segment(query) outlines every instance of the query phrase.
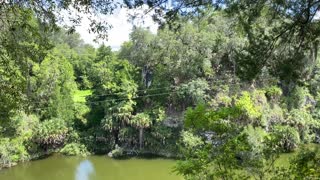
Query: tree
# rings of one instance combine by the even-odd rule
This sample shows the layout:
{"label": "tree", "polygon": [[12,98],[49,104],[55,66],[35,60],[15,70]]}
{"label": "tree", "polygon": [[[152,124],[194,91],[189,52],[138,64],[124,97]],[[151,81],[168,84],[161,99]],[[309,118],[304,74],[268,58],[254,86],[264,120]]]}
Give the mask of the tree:
{"label": "tree", "polygon": [[139,129],[139,140],[140,150],[142,150],[143,146],[143,130],[146,128],[150,127],[152,124],[152,122],[148,114],[143,113],[139,113],[135,115],[134,115],[132,119],[130,120],[130,124],[135,127]]}
{"label": "tree", "polygon": [[2,21],[0,23],[1,28],[0,31],[0,47],[1,51],[0,62],[0,69],[1,77],[0,84],[1,90],[0,94],[1,104],[1,110],[3,111],[2,120],[7,120],[15,114],[17,110],[25,109],[27,112],[29,108],[29,102],[31,94],[31,88],[32,64],[43,60],[46,54],[46,51],[52,47],[49,44],[45,42],[47,39],[41,26],[34,17],[32,11],[27,9],[21,9],[17,8],[14,12],[12,9],[5,9],[0,13],[4,13]]}
{"label": "tree", "polygon": [[74,81],[75,80],[72,66],[66,59],[63,54],[61,54],[57,51],[54,50],[53,52],[47,55],[43,62],[39,66],[35,65],[33,71],[35,74],[33,88],[34,92],[34,96],[33,103],[34,111],[40,114],[43,119],[56,117],[61,118],[66,121],[74,119],[74,111],[73,94],[76,89],[76,85]]}
{"label": "tree", "polygon": [[92,108],[96,108],[101,109],[102,120],[101,121],[102,127],[106,130],[110,131],[113,135],[116,144],[119,144],[119,131],[127,122],[128,124],[134,110],[135,100],[134,102],[135,95],[136,97],[137,86],[132,76],[135,74],[136,70],[128,61],[118,59],[111,51],[107,51],[111,48],[101,46],[98,51],[96,62],[93,66],[90,78],[93,84],[94,91],[92,97],[89,99],[92,101],[98,101],[97,105],[95,104],[91,104]]}
{"label": "tree", "polygon": [[[106,33],[110,26],[106,21],[100,21],[95,19],[94,16],[98,14],[111,14],[115,8],[119,6],[121,2],[94,1],[90,1],[82,0],[75,2],[68,0],[58,1],[60,2],[52,1],[43,1],[39,0],[33,1],[13,1],[4,1],[0,3],[0,16],[3,21],[8,20],[9,15],[8,11],[16,12],[18,10],[27,9],[33,12],[37,18],[44,26],[47,31],[51,31],[56,29],[61,22],[68,27],[68,32],[75,32],[75,26],[81,22],[81,18],[79,14],[75,16],[60,16],[58,12],[64,11],[68,13],[76,12],[77,13],[83,13],[88,15],[90,20],[90,27],[87,31],[98,33],[98,38],[105,38],[107,37]],[[16,23],[16,21],[12,19],[9,19],[8,23]],[[21,16],[25,19],[27,16]]]}

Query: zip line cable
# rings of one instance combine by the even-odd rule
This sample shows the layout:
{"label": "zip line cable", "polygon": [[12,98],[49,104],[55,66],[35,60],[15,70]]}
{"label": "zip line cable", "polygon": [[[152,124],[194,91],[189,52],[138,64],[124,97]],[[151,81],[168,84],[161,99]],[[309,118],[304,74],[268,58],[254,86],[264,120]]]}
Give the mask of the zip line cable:
{"label": "zip line cable", "polygon": [[[141,89],[136,91],[136,92],[151,91],[165,89],[170,89],[175,88],[180,86],[170,86],[168,87],[155,88],[147,89]],[[102,96],[109,96],[122,94],[126,94],[128,92],[121,92],[117,93],[111,93],[105,94],[93,95],[97,97]],[[236,83],[232,82],[233,83],[227,83],[230,85],[235,85],[240,83]],[[226,83],[225,81],[210,81],[213,82],[221,82]],[[80,97],[88,97],[84,95],[82,96],[77,96]]]}
{"label": "zip line cable", "polygon": [[[91,104],[103,102],[115,102],[117,101],[138,99],[146,97],[153,97],[157,96],[173,94],[177,92],[177,90],[172,90],[174,91],[168,92],[153,94],[144,95],[130,98],[117,98],[104,100],[92,101],[78,102],[74,102],[74,104]],[[171,87],[154,88],[150,89],[138,90],[135,92],[148,91],[146,92],[151,91],[164,89],[168,89],[178,87],[180,86],[169,86]],[[113,93],[97,95],[94,95],[95,97],[117,95],[126,93],[128,92],[121,92],[117,93]],[[43,107],[41,108],[36,108],[32,110],[39,110],[48,109],[51,107]],[[9,113],[1,112],[0,111],[0,115],[5,115]],[[236,85],[239,83],[228,83],[229,85],[231,84]],[[213,81],[216,82],[226,82],[224,81]],[[88,97],[86,96],[77,96],[80,97]],[[75,106],[71,106],[69,107],[73,107]]]}
{"label": "zip line cable", "polygon": [[[103,102],[110,102],[126,100],[134,99],[138,99],[146,97],[152,97],[164,95],[173,94],[177,92],[175,91],[170,91],[172,92],[161,93],[145,95],[131,98],[119,98],[111,99],[96,101],[77,102],[74,102],[74,104],[91,104]],[[36,108],[32,110],[39,110],[48,109],[51,107],[43,107],[41,108]],[[2,112],[1,112],[0,114],[7,114]],[[68,106],[73,108],[75,106]],[[68,107],[67,105],[65,108]]]}
{"label": "zip line cable", "polygon": [[[143,92],[143,91],[145,92],[157,90],[166,89],[170,90],[170,88],[179,87],[177,86],[171,86],[173,87],[168,87],[156,88],[150,89],[138,90],[135,92]],[[94,95],[95,97],[104,96],[109,96],[116,95],[127,94],[127,92],[118,92],[120,93],[116,93],[102,94]],[[88,97],[85,95],[81,96],[77,96],[80,97]]]}
{"label": "zip line cable", "polygon": [[172,94],[178,91],[171,91],[173,92],[160,93],[156,94],[152,94],[140,96],[135,97],[131,98],[119,98],[104,100],[95,101],[79,102],[74,102],[77,103],[88,103],[103,102],[109,102],[113,101],[124,100],[137,99],[145,97],[150,97],[159,96],[163,95]]}

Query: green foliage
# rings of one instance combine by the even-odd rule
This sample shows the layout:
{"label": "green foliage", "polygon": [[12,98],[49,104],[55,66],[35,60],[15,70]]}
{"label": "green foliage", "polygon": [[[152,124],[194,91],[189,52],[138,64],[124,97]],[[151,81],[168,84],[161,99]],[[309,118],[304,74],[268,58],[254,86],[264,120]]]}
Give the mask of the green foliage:
{"label": "green foliage", "polygon": [[149,132],[147,131],[143,134],[145,134],[144,145],[144,149],[154,153],[157,154],[167,157],[179,157],[178,149],[177,144],[179,137],[181,129],[181,128],[168,127],[162,124],[163,123],[159,123],[154,125],[150,128]]}
{"label": "green foliage", "polygon": [[[317,141],[315,135],[320,132],[319,117],[318,70],[317,53],[319,34],[319,22],[314,18],[319,5],[318,1],[260,1],[256,3],[244,1],[227,1],[215,12],[207,3],[180,1],[173,4],[174,10],[163,9],[167,18],[179,12],[184,15],[174,17],[175,23],[162,22],[156,35],[146,29],[135,27],[128,42],[124,43],[118,53],[113,52],[111,48],[103,45],[96,49],[82,41],[79,34],[69,34],[63,29],[54,32],[48,31],[56,29],[56,10],[74,8],[80,12],[83,6],[87,11],[110,12],[112,3],[106,4],[102,2],[85,2],[61,1],[58,6],[55,1],[44,2],[47,8],[39,7],[38,2],[17,1],[0,3],[0,140],[0,166],[9,166],[14,163],[36,157],[42,153],[49,153],[62,147],[60,152],[67,155],[87,155],[89,150],[94,153],[106,153],[113,149],[110,154],[115,157],[123,156],[126,151],[136,150],[140,144],[140,152],[148,152],[182,157],[175,170],[188,179],[263,179],[266,172],[271,174],[275,158],[282,151],[289,152],[295,150],[299,144]],[[317,176],[317,155],[307,152],[298,156],[287,171],[293,179]],[[90,30],[98,32],[106,30],[94,22]],[[153,1],[147,3],[152,6],[161,6],[162,2]],[[180,116],[185,115],[183,127]]]}
{"label": "green foliage", "polygon": [[37,116],[33,115],[28,115],[23,112],[20,112],[19,114],[13,117],[9,123],[6,123],[2,124],[4,128],[2,134],[7,137],[10,136],[20,137],[25,140],[30,140],[31,137],[34,131],[37,127],[39,123],[39,120]]}
{"label": "green foliage", "polygon": [[209,173],[211,173],[210,168],[212,164],[210,164],[209,155],[207,151],[200,150],[196,150],[194,154],[197,155],[193,158],[192,158],[182,161],[178,161],[177,165],[174,167],[174,171],[179,174],[184,176],[185,179],[189,180],[193,179],[197,180],[206,179],[212,179],[212,175]]}
{"label": "green foliage", "polygon": [[266,88],[266,97],[267,97],[269,101],[276,102],[278,102],[279,101],[282,94],[282,90],[278,87],[276,86],[273,86]]}
{"label": "green foliage", "polygon": [[249,119],[256,119],[261,117],[262,113],[262,107],[257,104],[253,103],[255,102],[253,101],[257,99],[252,99],[250,93],[245,91],[246,92],[242,92],[242,95],[237,99],[235,103],[236,107],[240,109]]}
{"label": "green foliage", "polygon": [[230,122],[225,120],[235,120],[240,117],[241,113],[241,112],[237,107],[233,107],[221,108],[215,111],[209,110],[208,111],[207,106],[201,104],[197,106],[194,109],[188,108],[185,114],[185,127],[188,128],[192,128],[206,130],[212,130],[220,134],[226,133],[231,127]]}
{"label": "green foliage", "polygon": [[87,114],[89,114],[90,110],[90,108],[86,105],[81,103],[77,103],[76,105],[75,103],[75,119],[80,121],[75,121],[76,124],[77,122],[79,126],[79,123],[85,125],[87,125],[88,121],[87,123]]}
{"label": "green foliage", "polygon": [[193,151],[194,150],[198,147],[204,144],[203,143],[203,142],[201,138],[196,136],[190,132],[186,131],[182,131],[184,132],[181,132],[182,142],[186,149],[189,150]]}
{"label": "green foliage", "polygon": [[270,179],[317,179],[319,176],[320,169],[318,168],[320,167],[319,160],[319,150],[317,149],[313,149],[301,148],[303,149],[299,150],[298,154],[291,158],[289,167],[287,168],[276,168],[271,171]]}
{"label": "green foliage", "polygon": [[1,7],[1,20],[0,27],[1,25],[0,36],[0,86],[1,90],[0,95],[0,102],[1,100],[0,108],[2,112],[1,119],[3,121],[8,121],[10,117],[14,116],[17,111],[22,110],[27,110],[28,105],[31,91],[30,86],[31,67],[34,63],[42,60],[51,46],[48,42],[44,30],[38,21],[34,16],[34,12],[30,9],[18,7],[7,8],[7,3],[3,3]]}
{"label": "green foliage", "polygon": [[206,112],[207,114],[206,107],[204,104],[198,104],[194,109],[190,108],[189,107],[185,113],[185,123],[186,127],[196,127],[200,129],[201,128],[205,127],[205,126],[210,123],[207,121]]}
{"label": "green foliage", "polygon": [[315,106],[315,102],[313,97],[309,92],[307,88],[303,87],[296,87],[293,91],[291,95],[289,96],[287,101],[288,105],[288,109],[311,109]]}
{"label": "green foliage", "polygon": [[62,154],[70,156],[86,156],[90,154],[87,149],[85,145],[77,143],[69,143],[71,144],[66,144],[60,151]]}
{"label": "green foliage", "polygon": [[269,134],[266,131],[259,127],[255,128],[251,126],[253,125],[250,125],[244,129],[243,133],[247,134],[248,142],[252,148],[252,153],[258,154],[260,153],[264,150],[265,142],[264,143],[266,136]]}
{"label": "green foliage", "polygon": [[288,126],[281,126],[279,125],[274,128],[273,134],[279,143],[278,145],[283,148],[284,151],[287,152],[291,152],[295,150],[298,146],[300,143],[300,137],[299,133],[295,128]]}
{"label": "green foliage", "polygon": [[139,113],[135,115],[134,115],[132,119],[130,120],[130,124],[135,127],[140,128],[149,128],[147,127],[151,126],[152,122],[149,115],[144,113]]}
{"label": "green foliage", "polygon": [[264,110],[262,114],[261,121],[261,126],[267,128],[265,129],[270,130],[274,127],[273,126],[281,124],[285,122],[285,109],[281,108],[278,104],[269,105],[271,106],[271,107],[264,109]]}
{"label": "green foliage", "polygon": [[160,107],[160,108],[155,109],[152,111],[152,115],[155,120],[156,123],[164,122],[162,121],[166,118],[166,114],[164,109]]}
{"label": "green foliage", "polygon": [[36,94],[34,98],[34,106],[41,109],[40,113],[42,118],[48,118],[46,119],[55,118],[62,118],[66,120],[70,120],[74,117],[73,106],[73,94],[76,89],[76,85],[74,81],[73,69],[71,64],[67,61],[64,55],[57,52],[57,50],[53,50],[53,52],[47,55],[40,65],[39,70],[35,71],[37,79],[34,85],[36,90]]}
{"label": "green foliage", "polygon": [[320,163],[319,150],[317,149],[314,150],[302,149],[296,157],[291,161],[290,166],[290,174],[296,179],[309,179],[318,178],[320,175]]}
{"label": "green foliage", "polygon": [[224,107],[230,107],[232,102],[232,98],[227,94],[221,90],[221,91],[217,93],[213,99],[209,101],[209,105],[215,108]]}
{"label": "green foliage", "polygon": [[301,140],[305,142],[309,142],[314,141],[314,133],[318,128],[319,130],[320,125],[318,121],[313,119],[312,115],[305,110],[304,110],[295,109],[291,110],[287,119],[286,122],[289,125],[296,128],[299,132],[300,134]]}
{"label": "green foliage", "polygon": [[26,148],[24,144],[24,140],[21,138],[15,138],[11,139],[7,138],[0,138],[0,169],[3,167],[9,167],[16,164],[17,162],[26,161],[30,159],[30,157]]}
{"label": "green foliage", "polygon": [[32,149],[34,145],[32,141],[33,135],[37,128],[39,124],[39,119],[34,115],[27,115],[22,112],[12,118],[9,124],[1,124],[0,127],[4,127],[0,135],[0,168],[5,167],[9,167],[14,165],[18,162],[30,160],[32,156],[28,153],[34,149]]}
{"label": "green foliage", "polygon": [[183,103],[187,102],[190,100],[191,100],[190,105],[194,105],[196,104],[205,102],[208,98],[208,96],[206,92],[207,91],[209,90],[209,86],[207,81],[200,79],[196,79],[198,80],[193,80],[185,84],[181,84],[178,88],[178,90],[177,95],[182,99]]}
{"label": "green foliage", "polygon": [[92,71],[90,75],[90,79],[93,85],[94,90],[92,94],[87,100],[94,101],[99,101],[100,103],[91,104],[91,109],[97,109],[97,111],[91,111],[96,115],[94,116],[100,115],[101,118],[97,119],[96,120],[101,127],[108,132],[113,134],[114,138],[115,144],[119,144],[119,130],[125,126],[123,125],[130,123],[136,102],[132,99],[136,96],[137,89],[137,85],[133,78],[136,72],[136,68],[126,60],[121,60],[116,57],[114,53],[112,53],[110,47],[101,46],[97,52],[97,56],[93,65]]}
{"label": "green foliage", "polygon": [[92,91],[90,90],[78,90],[76,91],[75,92],[73,98],[74,102],[79,103],[85,103],[86,101],[86,97],[92,95]]}
{"label": "green foliage", "polygon": [[33,140],[43,148],[45,149],[52,148],[56,148],[62,145],[63,145],[66,140],[68,133],[69,130],[67,126],[65,121],[61,119],[55,118],[56,119],[52,119],[41,122],[34,133],[33,138]]}
{"label": "green foliage", "polygon": [[119,158],[123,156],[124,156],[124,152],[123,148],[122,148],[117,145],[116,145],[114,150],[112,150],[109,154],[109,156],[115,158]]}
{"label": "green foliage", "polygon": [[[254,124],[247,126],[244,124],[238,124],[235,120],[243,118],[239,109],[233,116],[229,108],[225,108],[211,109],[204,105],[200,105],[195,108],[187,110],[185,118],[185,127],[190,128],[192,131],[182,133],[181,145],[181,149],[184,159],[178,162],[175,171],[181,174],[187,179],[211,179],[220,178],[225,179],[262,178],[273,176],[273,173],[282,171],[275,167],[275,162],[280,152],[290,152],[295,150],[301,143],[301,135],[296,127],[300,125],[278,125],[288,122],[283,120],[280,122],[270,123],[268,131]],[[239,96],[242,102],[249,99],[253,105],[252,100],[247,97]],[[265,106],[266,100],[261,101],[260,107]],[[259,94],[265,94],[263,92],[251,95],[257,98]],[[259,105],[259,101],[253,103]],[[226,111],[229,116],[225,116]],[[292,118],[289,115],[288,119]],[[309,118],[303,117],[307,120]],[[277,107],[275,104],[273,107]]]}

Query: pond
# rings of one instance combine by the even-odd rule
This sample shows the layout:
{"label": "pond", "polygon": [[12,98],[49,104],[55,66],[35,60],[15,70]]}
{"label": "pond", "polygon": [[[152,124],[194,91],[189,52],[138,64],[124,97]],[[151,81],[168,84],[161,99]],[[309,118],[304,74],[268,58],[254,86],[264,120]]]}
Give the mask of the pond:
{"label": "pond", "polygon": [[7,169],[0,170],[0,180],[46,180],[44,179],[53,180],[182,180],[183,178],[172,173],[172,169],[175,164],[174,160],[163,159],[159,158],[153,159],[145,159],[133,158],[122,160],[117,160],[109,158],[105,156],[90,156],[85,158],[79,157],[68,157],[60,155],[53,155],[44,159],[18,164],[17,166]]}

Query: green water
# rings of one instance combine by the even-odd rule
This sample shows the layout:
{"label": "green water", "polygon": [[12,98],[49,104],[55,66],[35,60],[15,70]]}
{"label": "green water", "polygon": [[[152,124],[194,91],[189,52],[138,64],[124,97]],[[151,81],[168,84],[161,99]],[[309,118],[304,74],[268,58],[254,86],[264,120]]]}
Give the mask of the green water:
{"label": "green water", "polygon": [[54,155],[48,158],[24,163],[8,169],[0,170],[0,180],[182,180],[183,178],[178,176],[171,172],[175,162],[174,160],[160,159],[138,159],[134,158],[123,160],[116,160],[103,156],[90,156],[85,158],[77,157],[67,157],[59,155]]}
{"label": "green water", "polygon": [[[172,173],[172,169],[175,164],[175,160],[161,159],[162,158],[154,159],[142,159],[134,158],[123,160],[116,160],[103,156],[90,156],[85,158],[79,157],[68,157],[60,155],[54,155],[47,158],[30,162],[20,163],[17,166],[7,169],[0,170],[0,180],[183,180],[182,177]],[[295,152],[282,154],[276,162],[276,166],[288,166],[291,158],[299,152]],[[310,144],[305,146],[310,149],[320,148],[320,145]]]}

